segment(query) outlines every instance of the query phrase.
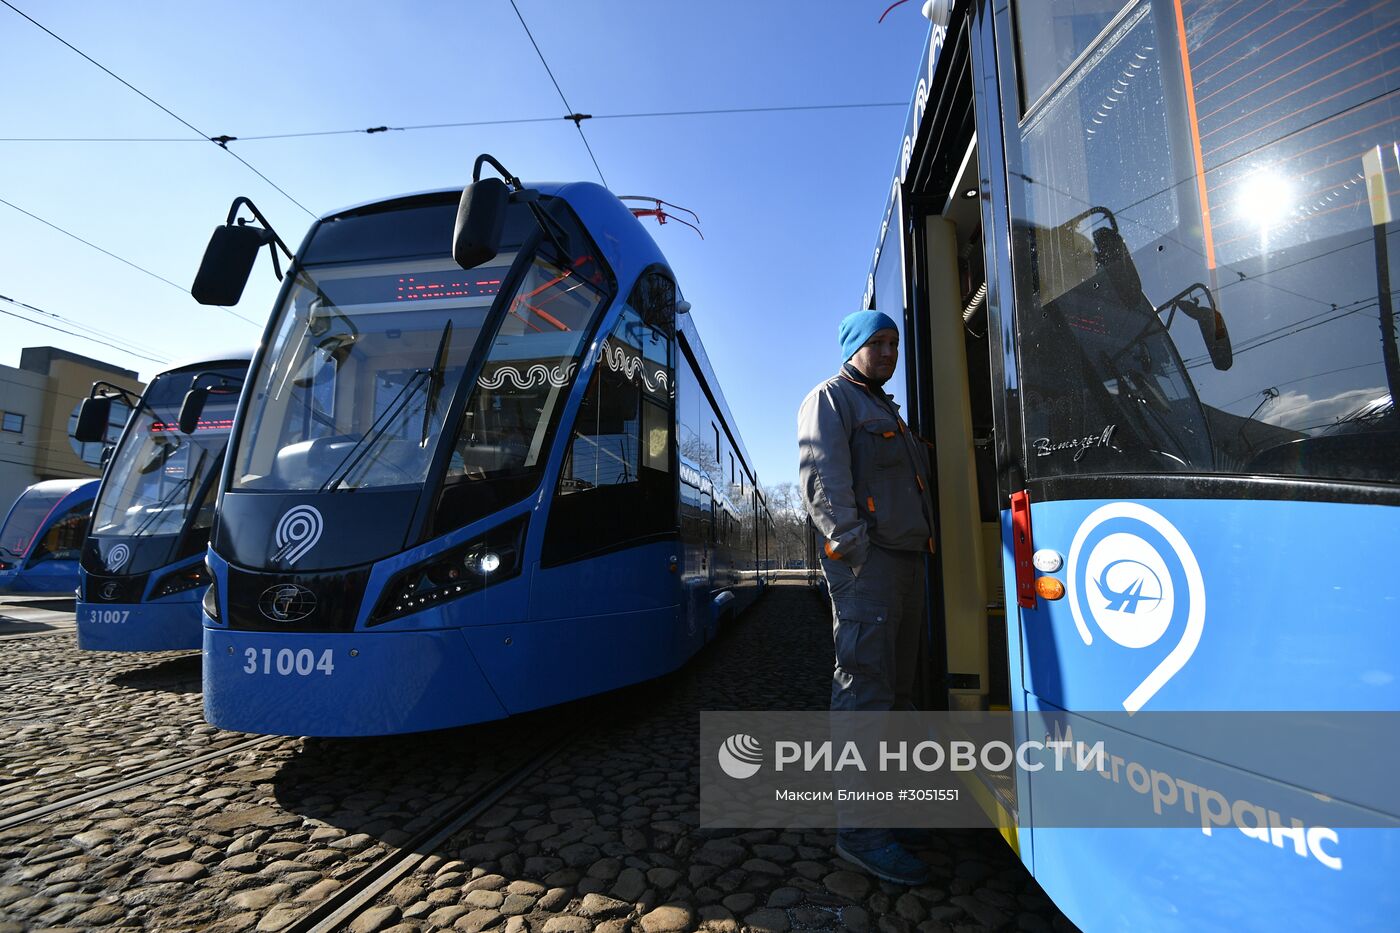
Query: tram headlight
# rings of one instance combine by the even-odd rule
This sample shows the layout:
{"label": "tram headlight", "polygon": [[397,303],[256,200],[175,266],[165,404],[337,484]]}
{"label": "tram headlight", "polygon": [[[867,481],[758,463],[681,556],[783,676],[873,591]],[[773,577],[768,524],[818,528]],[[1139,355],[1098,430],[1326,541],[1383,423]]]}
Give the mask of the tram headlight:
{"label": "tram headlight", "polygon": [[521,557],[528,517],[522,516],[491,530],[477,538],[456,546],[395,575],[386,587],[368,621],[368,625],[376,625],[480,590],[518,575],[521,568]]}
{"label": "tram headlight", "polygon": [[484,576],[490,575],[500,569],[502,562],[501,556],[494,551],[486,550],[469,555],[468,561],[478,573]]}
{"label": "tram headlight", "polygon": [[210,583],[212,576],[202,562],[168,574],[160,580],[152,592],[151,599],[158,599],[178,593],[206,586]]}
{"label": "tram headlight", "polygon": [[220,622],[219,604],[217,584],[217,578],[210,576],[209,585],[202,598],[202,610],[212,621]]}

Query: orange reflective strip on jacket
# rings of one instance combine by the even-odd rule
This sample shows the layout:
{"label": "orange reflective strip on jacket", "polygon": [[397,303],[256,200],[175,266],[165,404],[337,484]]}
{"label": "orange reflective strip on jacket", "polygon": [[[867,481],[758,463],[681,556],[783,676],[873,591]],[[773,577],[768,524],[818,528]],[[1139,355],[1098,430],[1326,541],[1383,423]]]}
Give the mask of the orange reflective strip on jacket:
{"label": "orange reflective strip on jacket", "polygon": [[827,540],[824,545],[824,552],[830,559],[838,560],[842,559],[837,552],[833,542]]}
{"label": "orange reflective strip on jacket", "polygon": [[867,498],[867,503],[868,509],[871,513],[875,513],[875,504],[873,496]]}

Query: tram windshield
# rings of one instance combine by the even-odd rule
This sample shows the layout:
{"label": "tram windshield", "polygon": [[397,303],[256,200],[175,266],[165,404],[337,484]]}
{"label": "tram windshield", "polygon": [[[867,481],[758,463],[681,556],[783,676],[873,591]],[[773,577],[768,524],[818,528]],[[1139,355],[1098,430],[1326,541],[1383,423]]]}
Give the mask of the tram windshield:
{"label": "tram windshield", "polygon": [[[323,222],[308,244],[294,282],[277,313],[271,344],[252,380],[249,409],[234,463],[232,489],[252,491],[339,491],[423,485],[467,365],[485,357],[466,405],[464,420],[447,466],[449,483],[489,478],[542,464],[546,440],[571,385],[596,311],[605,297],[595,259],[587,255],[556,259],[552,245],[526,255],[523,246],[536,228],[525,204],[512,205],[506,226],[505,247],[492,262],[464,271],[448,255],[457,202],[391,202],[362,214]],[[569,213],[559,200],[541,200],[567,231]],[[511,292],[499,321],[491,313],[503,288]],[[583,250],[586,237],[579,230],[566,246]]]}
{"label": "tram windshield", "polygon": [[1385,5],[1346,0],[1321,8],[1138,0],[1082,4],[1016,4],[1014,56],[1027,80],[1005,107],[1022,398],[1032,474],[1191,472],[1290,475],[1395,482],[1400,461],[1400,426],[1393,401],[1400,374],[1395,317],[1400,199],[1400,23]]}
{"label": "tram windshield", "polygon": [[56,505],[70,490],[31,488],[22,494],[12,507],[0,531],[0,558],[18,559],[24,557],[45,519]]}
{"label": "tram windshield", "polygon": [[[244,374],[243,367],[226,365],[193,367],[159,375],[147,389],[114,455],[93,512],[92,534],[97,537],[150,537],[179,535],[192,519],[195,527],[207,529],[212,522],[214,502],[210,490],[228,439]],[[188,435],[179,432],[178,417],[182,402],[195,377],[204,372],[200,385],[213,385],[195,431]]]}

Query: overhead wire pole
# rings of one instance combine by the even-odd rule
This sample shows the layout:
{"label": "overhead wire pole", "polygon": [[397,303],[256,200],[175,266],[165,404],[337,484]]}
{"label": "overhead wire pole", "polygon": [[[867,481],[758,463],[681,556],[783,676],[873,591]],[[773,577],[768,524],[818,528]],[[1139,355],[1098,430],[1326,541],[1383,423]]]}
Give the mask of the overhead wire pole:
{"label": "overhead wire pole", "polygon": [[226,143],[218,141],[163,105],[147,94],[21,10],[8,0],[0,0],[1,3],[42,31],[189,129],[202,139],[216,145],[233,157],[273,188],[313,218],[317,215],[242,157],[227,147]]}
{"label": "overhead wire pole", "polygon": [[517,5],[515,0],[510,0],[511,5],[557,91],[569,115],[567,118],[573,121],[594,166],[604,187],[608,186],[601,168],[581,127],[581,120],[591,118],[591,115],[582,114],[574,110],[567,99],[523,17]]}

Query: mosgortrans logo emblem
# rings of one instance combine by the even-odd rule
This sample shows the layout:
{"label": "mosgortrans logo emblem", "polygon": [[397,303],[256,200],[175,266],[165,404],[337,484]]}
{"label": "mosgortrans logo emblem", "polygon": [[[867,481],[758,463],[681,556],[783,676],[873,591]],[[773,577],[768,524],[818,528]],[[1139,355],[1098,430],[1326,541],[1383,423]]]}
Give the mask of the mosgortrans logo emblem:
{"label": "mosgortrans logo emblem", "polygon": [[[1138,503],[1116,502],[1098,508],[1082,522],[1074,537],[1068,558],[1067,591],[1069,605],[1078,632],[1085,646],[1095,645],[1095,628],[1117,646],[1160,656],[1159,662],[1122,702],[1123,709],[1136,713],[1190,660],[1199,643],[1204,629],[1206,596],[1202,573],[1191,547],[1177,528],[1161,514]],[[1170,632],[1180,632],[1179,641],[1165,653],[1159,647]]]}
{"label": "mosgortrans logo emblem", "polygon": [[760,770],[763,760],[762,747],[758,740],[748,734],[738,733],[730,736],[721,746],[718,752],[719,765],[727,776],[737,779],[746,779],[753,776]]}

